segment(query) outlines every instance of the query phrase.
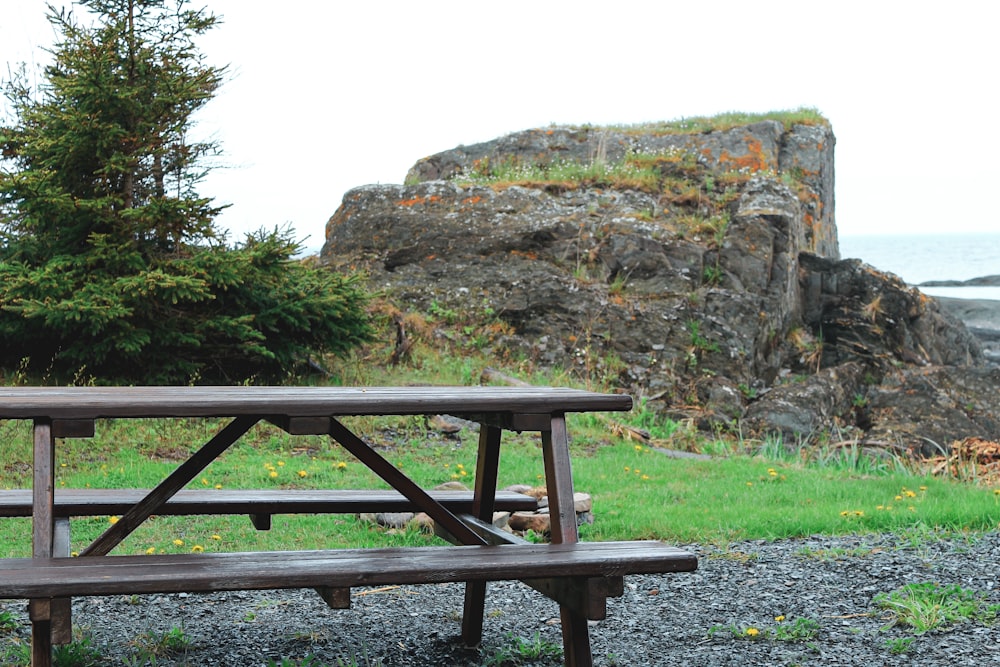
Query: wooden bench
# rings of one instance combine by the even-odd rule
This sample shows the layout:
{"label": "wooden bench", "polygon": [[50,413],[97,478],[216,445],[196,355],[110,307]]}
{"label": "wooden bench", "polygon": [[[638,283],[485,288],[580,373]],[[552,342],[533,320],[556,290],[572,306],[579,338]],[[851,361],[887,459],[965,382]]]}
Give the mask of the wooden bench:
{"label": "wooden bench", "polygon": [[[389,490],[252,490],[185,489],[178,492],[159,510],[159,515],[248,515],[257,530],[270,530],[272,514],[339,514],[373,512],[402,512],[419,511],[412,502],[400,493]],[[70,518],[85,516],[112,516],[124,513],[150,493],[142,489],[60,489],[55,493],[54,512],[55,518],[54,555],[68,557],[71,552]],[[33,504],[31,489],[0,490],[0,517],[31,517]],[[49,603],[49,617],[53,622],[53,643],[64,644],[71,640],[72,614],[68,595]],[[430,496],[454,513],[469,513],[472,509],[474,501],[472,491],[430,491]],[[499,511],[537,510],[537,499],[523,494],[503,491],[497,492],[495,508]],[[345,608],[349,603],[349,590],[337,590],[318,586],[317,590],[331,608]]]}
{"label": "wooden bench", "polygon": [[[271,525],[271,516],[277,514],[310,514],[420,511],[413,503],[399,492],[391,490],[265,490],[186,489],[176,492],[157,513],[161,515],[249,515],[255,527],[267,531]],[[150,492],[142,489],[60,489],[55,492],[54,515],[58,518],[119,515],[129,510]],[[32,491],[26,489],[0,490],[0,517],[32,517]],[[470,513],[474,500],[472,491],[429,491],[430,496],[455,513]],[[537,510],[537,499],[524,494],[502,491],[496,494],[495,509],[499,511]]]}
{"label": "wooden bench", "polygon": [[[346,590],[350,587],[476,581],[556,579],[571,582],[596,578],[619,579],[625,575],[691,571],[697,567],[697,558],[688,552],[656,542],[609,542],[601,543],[527,544],[500,546],[456,546],[278,552],[229,553],[30,559],[0,559],[0,598],[43,600],[62,597],[265,589],[313,588]],[[43,620],[45,605],[35,605],[35,620]],[[608,594],[621,594],[613,585]]]}

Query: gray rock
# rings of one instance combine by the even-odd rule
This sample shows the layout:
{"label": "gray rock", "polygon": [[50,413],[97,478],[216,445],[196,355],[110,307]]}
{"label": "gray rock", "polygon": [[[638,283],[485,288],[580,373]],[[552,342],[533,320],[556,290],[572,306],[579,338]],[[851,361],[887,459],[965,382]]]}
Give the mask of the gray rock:
{"label": "gray rock", "polygon": [[[958,419],[957,413],[937,411],[943,421],[934,429],[919,426],[932,395],[898,395],[887,412],[868,407],[885,400],[880,385],[907,382],[907,373],[942,367],[981,368],[986,362],[982,343],[946,308],[890,275],[855,260],[839,260],[833,211],[833,134],[828,127],[784,126],[770,121],[721,132],[687,135],[562,128],[529,131],[433,155],[418,162],[407,177],[411,185],[368,186],[350,191],[328,224],[322,260],[331,267],[366,271],[372,288],[388,294],[401,311],[434,312],[441,341],[472,335],[488,354],[523,357],[542,367],[562,367],[582,377],[613,380],[669,417],[691,419],[702,429],[739,429],[746,434],[774,432],[805,441],[825,429],[840,428],[881,443],[891,429],[893,447],[921,451],[920,441],[954,430],[954,439],[972,435],[991,438],[1000,407],[984,405],[974,420]],[[477,170],[494,161],[533,162],[619,160],[631,152],[663,155],[656,164],[663,181],[658,192],[579,184],[521,187],[462,186],[442,179]],[[475,324],[448,331],[448,319]]]}

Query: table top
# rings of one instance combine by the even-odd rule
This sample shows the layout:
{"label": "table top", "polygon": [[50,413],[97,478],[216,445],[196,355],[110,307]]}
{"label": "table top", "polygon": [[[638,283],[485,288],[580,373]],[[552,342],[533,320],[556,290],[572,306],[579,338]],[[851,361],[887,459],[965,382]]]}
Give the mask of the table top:
{"label": "table top", "polygon": [[185,417],[232,417],[247,415],[310,417],[358,415],[456,414],[550,414],[563,412],[626,411],[632,409],[632,398],[625,394],[609,394],[557,387],[424,386],[410,387],[283,387],[261,386],[158,386],[150,387],[0,387],[0,419],[67,419]]}

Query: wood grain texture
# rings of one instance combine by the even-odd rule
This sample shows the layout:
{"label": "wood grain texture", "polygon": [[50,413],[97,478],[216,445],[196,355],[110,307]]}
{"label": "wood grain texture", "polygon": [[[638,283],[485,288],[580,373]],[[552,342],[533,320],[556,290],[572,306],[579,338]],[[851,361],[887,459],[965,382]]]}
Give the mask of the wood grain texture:
{"label": "wood grain texture", "polygon": [[692,571],[698,566],[695,555],[657,542],[605,542],[593,543],[492,546],[459,546],[281,552],[265,552],[30,559],[0,559],[0,598],[38,598],[235,590],[369,586],[556,577],[619,577],[630,574]]}
{"label": "wood grain texture", "polygon": [[626,411],[632,408],[632,397],[622,394],[605,394],[558,387],[447,387],[437,386],[403,387],[226,387],[187,386],[179,387],[0,387],[0,419],[32,419],[41,417],[64,420],[105,418],[202,417],[232,417],[254,415],[266,418],[360,415],[452,414],[550,414],[555,412]]}
{"label": "wood grain texture", "polygon": [[[280,490],[186,489],[177,492],[158,511],[159,515],[320,514],[417,511],[416,505],[399,492],[388,490]],[[145,489],[60,489],[55,490],[54,516],[58,517],[118,515],[127,511],[150,492]],[[32,515],[32,491],[24,489],[0,490],[0,517],[27,517]],[[427,491],[431,497],[456,513],[471,513],[474,505],[473,491]],[[502,491],[496,494],[496,509],[506,511],[537,510],[537,499],[524,494]]]}

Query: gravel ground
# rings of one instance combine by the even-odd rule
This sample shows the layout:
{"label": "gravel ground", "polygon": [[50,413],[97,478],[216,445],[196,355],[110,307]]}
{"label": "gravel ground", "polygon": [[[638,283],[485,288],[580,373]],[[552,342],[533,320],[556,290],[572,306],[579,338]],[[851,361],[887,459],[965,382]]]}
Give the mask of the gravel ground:
{"label": "gravel ground", "polygon": [[[873,597],[908,583],[938,582],[985,594],[987,604],[1000,604],[1000,533],[965,538],[918,537],[902,540],[890,535],[737,543],[724,550],[688,546],[700,555],[700,568],[696,573],[627,577],[624,597],[609,600],[609,618],[591,625],[595,664],[608,666],[681,665],[1000,665],[1000,628],[970,621],[919,636],[904,626],[886,627],[890,618],[873,604]],[[355,591],[352,610],[328,610],[313,591],[277,591],[80,599],[74,602],[75,623],[87,631],[109,665],[136,664],[248,667],[315,656],[314,666],[346,664],[421,667],[488,665],[500,647],[512,647],[516,639],[560,643],[557,606],[520,583],[502,582],[489,585],[483,652],[460,649],[456,643],[462,600],[461,585],[436,585]],[[181,627],[190,644],[186,651],[148,663],[133,661],[143,637],[156,636]],[[766,635],[812,621],[819,626],[814,638],[782,641]],[[904,654],[893,654],[886,642],[914,638]],[[3,602],[0,607],[23,617],[22,602]],[[761,630],[756,639],[738,634],[750,626]],[[517,664],[545,665],[562,664],[551,659]]]}

